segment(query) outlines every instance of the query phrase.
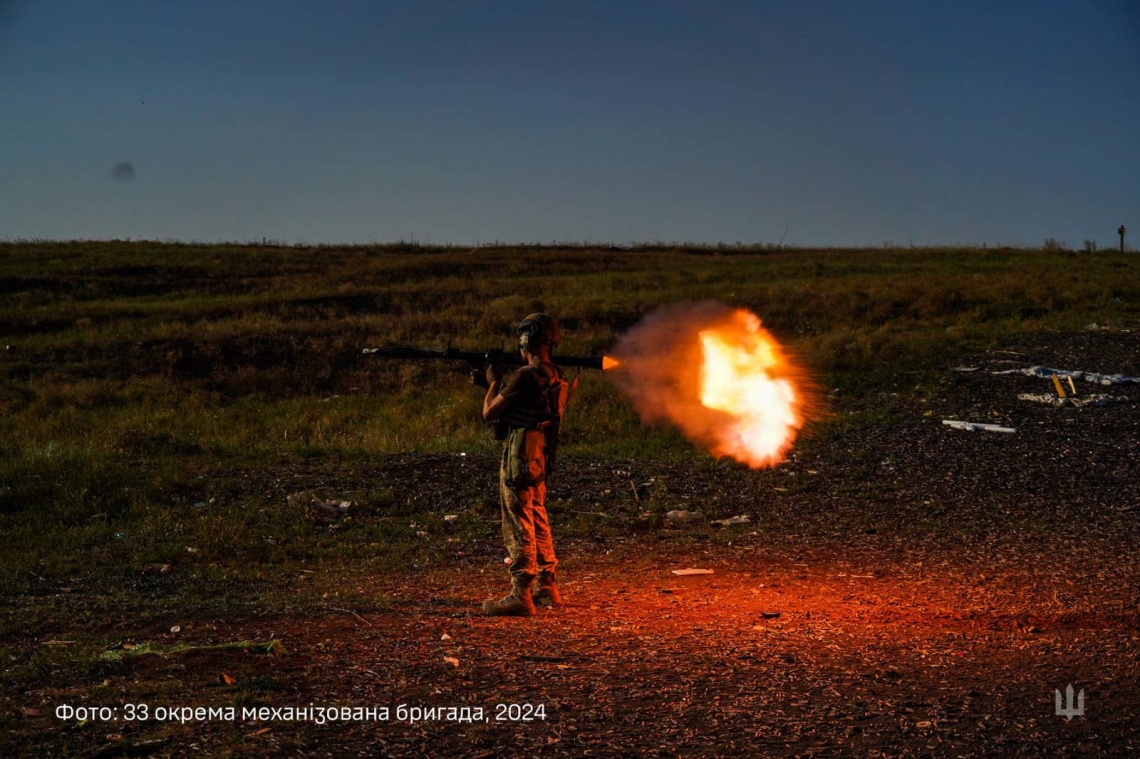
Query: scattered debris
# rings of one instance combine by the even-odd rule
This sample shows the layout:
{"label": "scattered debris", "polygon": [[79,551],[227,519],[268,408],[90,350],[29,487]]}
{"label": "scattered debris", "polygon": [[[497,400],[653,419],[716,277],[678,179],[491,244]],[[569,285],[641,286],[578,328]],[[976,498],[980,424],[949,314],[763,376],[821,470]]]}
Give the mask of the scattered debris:
{"label": "scattered debris", "polygon": [[445,522],[453,522],[458,520],[458,515],[454,514],[450,514],[443,517]]}
{"label": "scattered debris", "polygon": [[192,504],[192,507],[196,509],[204,508],[206,506],[206,502],[204,501],[199,501]]}
{"label": "scattered debris", "polygon": [[170,628],[170,632],[173,634],[177,634],[181,632],[181,628],[179,625],[175,625]]}
{"label": "scattered debris", "polygon": [[761,618],[766,619],[775,619],[781,616],[781,612],[761,612]]}
{"label": "scattered debris", "polygon": [[[1051,378],[1058,396],[1058,397],[1062,399],[1066,398],[1066,392],[1057,374],[1053,374]],[[1072,386],[1072,377],[1068,376],[1067,378],[1071,388]],[[1075,395],[1075,386],[1073,389]]]}
{"label": "scattered debris", "polygon": [[985,431],[1007,433],[1015,433],[1017,429],[993,424],[971,422],[947,419],[942,421],[943,424],[952,428],[970,431]]}
{"label": "scattered debris", "polygon": [[689,568],[685,569],[672,570],[672,574],[678,576],[710,575],[714,574],[714,570],[710,569]]}
{"label": "scattered debris", "polygon": [[1089,406],[1102,406],[1114,403],[1128,403],[1132,400],[1125,396],[1119,396],[1104,394],[1096,394],[1078,397],[1060,397],[1048,394],[1021,393],[1016,397],[1020,400],[1042,403],[1056,407],[1072,407],[1077,408]]}
{"label": "scattered debris", "polygon": [[950,367],[952,372],[964,373],[968,373],[978,371],[981,367],[973,366],[958,366],[954,367]]}
{"label": "scattered debris", "polygon": [[337,515],[345,515],[352,506],[353,502],[334,498],[330,499],[320,498],[310,491],[302,491],[286,496],[287,505],[296,508],[310,508],[322,510]]}
{"label": "scattered debris", "polygon": [[681,510],[671,510],[666,513],[665,517],[667,521],[675,523],[695,523],[703,520],[704,516],[701,512]]}
{"label": "scattered debris", "polygon": [[1041,366],[1035,366],[1028,368],[1014,369],[991,372],[995,375],[1011,375],[1016,374],[1046,379],[1050,379],[1054,375],[1065,377],[1071,377],[1076,380],[1081,380],[1107,386],[1112,385],[1135,383],[1140,385],[1140,377],[1118,374],[1109,375],[1079,370],[1066,370],[1049,368]]}
{"label": "scattered debris", "polygon": [[221,673],[221,679],[224,683],[228,685],[232,685],[236,683],[236,678],[226,673]]}
{"label": "scattered debris", "polygon": [[456,657],[445,656],[443,660],[447,663],[457,668],[461,665],[459,661]]}
{"label": "scattered debris", "polygon": [[725,526],[750,523],[751,519],[749,515],[738,515],[726,519],[712,520],[710,524],[721,526]]}
{"label": "scattered debris", "polygon": [[312,503],[314,507],[336,514],[346,514],[352,505],[350,501],[330,499],[332,500],[316,500]]}
{"label": "scattered debris", "polygon": [[452,639],[450,635],[444,632],[441,636],[441,641],[445,641],[450,640]]}

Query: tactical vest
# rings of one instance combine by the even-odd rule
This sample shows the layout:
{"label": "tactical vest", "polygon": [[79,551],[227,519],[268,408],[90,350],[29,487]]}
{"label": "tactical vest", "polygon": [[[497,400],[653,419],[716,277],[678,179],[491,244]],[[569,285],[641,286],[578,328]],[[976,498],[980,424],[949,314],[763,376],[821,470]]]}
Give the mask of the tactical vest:
{"label": "tactical vest", "polygon": [[544,455],[545,460],[544,477],[548,475],[552,468],[559,441],[560,425],[572,387],[560,369],[552,363],[537,362],[519,370],[532,372],[539,385],[538,402],[530,408],[514,405],[508,406],[498,421],[503,429],[502,439],[506,439],[513,430],[542,430],[545,436]]}
{"label": "tactical vest", "polygon": [[564,411],[569,388],[564,375],[554,364],[539,362],[520,369],[531,374],[537,382],[539,390],[537,403],[529,407],[519,404],[512,404],[505,410],[500,419],[508,428],[547,429],[552,425],[557,426]]}

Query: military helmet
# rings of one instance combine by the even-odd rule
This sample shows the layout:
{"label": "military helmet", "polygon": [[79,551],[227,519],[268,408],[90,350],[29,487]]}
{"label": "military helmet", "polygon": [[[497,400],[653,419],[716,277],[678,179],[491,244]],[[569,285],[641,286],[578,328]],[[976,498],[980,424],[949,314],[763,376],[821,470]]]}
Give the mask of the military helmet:
{"label": "military helmet", "polygon": [[559,326],[553,317],[544,313],[534,313],[525,317],[518,325],[517,332],[520,350],[532,351],[545,342],[550,344],[552,349],[559,346],[561,338]]}

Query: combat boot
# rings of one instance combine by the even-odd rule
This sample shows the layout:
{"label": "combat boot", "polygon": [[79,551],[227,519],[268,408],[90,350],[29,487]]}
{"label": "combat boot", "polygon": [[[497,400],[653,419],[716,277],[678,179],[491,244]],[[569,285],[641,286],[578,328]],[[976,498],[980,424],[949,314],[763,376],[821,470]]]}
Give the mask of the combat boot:
{"label": "combat boot", "polygon": [[482,608],[484,613],[493,616],[533,616],[536,612],[531,593],[530,581],[512,577],[512,592],[498,601],[491,599],[484,601]]}
{"label": "combat boot", "polygon": [[548,605],[554,607],[560,606],[562,602],[559,590],[556,584],[555,574],[553,572],[543,571],[538,576],[535,582],[535,587],[532,593],[532,601],[537,605]]}

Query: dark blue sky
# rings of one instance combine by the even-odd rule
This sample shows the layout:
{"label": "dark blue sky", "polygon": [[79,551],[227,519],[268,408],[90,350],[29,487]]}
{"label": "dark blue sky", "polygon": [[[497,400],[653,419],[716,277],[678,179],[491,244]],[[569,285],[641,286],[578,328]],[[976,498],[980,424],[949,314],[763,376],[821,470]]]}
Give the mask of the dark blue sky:
{"label": "dark blue sky", "polygon": [[[804,245],[973,243],[1038,244],[1046,237],[1111,244],[1122,220],[1140,229],[1140,2],[999,2],[548,2],[156,2],[0,2],[0,237],[114,237],[334,242],[409,239],[432,242],[545,241],[777,241],[788,226],[787,242]],[[122,160],[135,165],[134,180],[114,180],[111,169]]]}

